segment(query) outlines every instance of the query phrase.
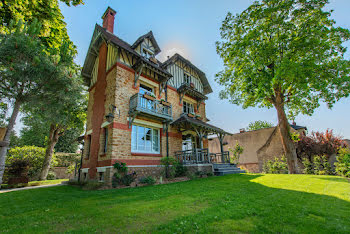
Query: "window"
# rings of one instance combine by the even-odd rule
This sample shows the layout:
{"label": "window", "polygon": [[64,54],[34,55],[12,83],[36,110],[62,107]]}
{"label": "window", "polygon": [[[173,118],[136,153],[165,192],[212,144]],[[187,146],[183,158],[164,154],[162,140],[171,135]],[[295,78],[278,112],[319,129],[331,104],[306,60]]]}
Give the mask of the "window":
{"label": "window", "polygon": [[139,93],[142,94],[149,93],[153,93],[153,89],[152,88],[142,84],[140,84]]}
{"label": "window", "polygon": [[88,135],[87,143],[86,158],[89,159],[91,146],[91,135]]}
{"label": "window", "polygon": [[153,57],[153,53],[145,48],[143,48],[142,52],[142,56],[148,59],[152,57]]}
{"label": "window", "polygon": [[194,107],[192,103],[189,103],[185,101],[183,101],[183,113],[189,114],[188,113],[194,114]]}
{"label": "window", "polygon": [[98,177],[100,182],[103,182],[104,180],[104,172],[99,172],[99,177]]}
{"label": "window", "polygon": [[131,148],[132,152],[154,153],[159,153],[160,151],[160,145],[159,141],[160,139],[159,135],[159,131],[160,130],[147,127],[145,127],[137,125],[132,125],[132,131]]}
{"label": "window", "polygon": [[108,139],[108,129],[106,126],[104,129],[104,142],[103,149],[103,153],[107,153]]}
{"label": "window", "polygon": [[184,74],[184,83],[189,84],[191,83],[191,76],[189,74],[185,73]]}

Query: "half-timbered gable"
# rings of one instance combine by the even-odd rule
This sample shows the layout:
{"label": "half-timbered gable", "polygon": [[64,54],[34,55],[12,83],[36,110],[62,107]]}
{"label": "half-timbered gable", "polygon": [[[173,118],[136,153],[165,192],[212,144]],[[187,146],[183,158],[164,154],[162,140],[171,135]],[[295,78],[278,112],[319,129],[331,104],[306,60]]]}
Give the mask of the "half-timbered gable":
{"label": "half-timbered gable", "polygon": [[178,54],[176,54],[163,63],[162,67],[166,68],[167,70],[173,77],[167,83],[177,89],[181,87],[184,84],[192,84],[195,90],[205,95],[212,92],[212,90],[206,77],[204,73],[195,66],[189,61]]}

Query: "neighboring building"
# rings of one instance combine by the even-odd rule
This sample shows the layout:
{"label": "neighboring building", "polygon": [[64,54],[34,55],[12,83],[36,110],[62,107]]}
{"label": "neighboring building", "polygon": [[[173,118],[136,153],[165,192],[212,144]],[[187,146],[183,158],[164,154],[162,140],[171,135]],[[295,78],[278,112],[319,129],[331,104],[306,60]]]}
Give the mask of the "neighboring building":
{"label": "neighboring building", "polygon": [[[230,148],[234,148],[237,142],[242,146],[244,150],[239,160],[239,167],[250,172],[254,173],[258,173],[262,172],[262,166],[265,161],[274,159],[276,157],[280,157],[284,154],[284,150],[281,142],[281,138],[277,127],[273,127],[271,128],[266,128],[253,131],[243,131],[239,133],[231,135],[227,135],[224,139],[224,151],[226,151]],[[220,146],[220,142],[218,138],[212,138],[209,142],[209,148],[210,152],[216,153],[221,151]],[[306,134],[307,128],[302,126],[299,126],[294,123],[290,125],[294,130],[302,134]]]}
{"label": "neighboring building", "polygon": [[[112,165],[117,161],[125,162],[131,172],[136,171],[138,175],[158,175],[162,169],[159,165],[161,157],[176,156],[181,160],[196,168],[201,167],[212,171],[211,159],[208,150],[208,143],[207,136],[211,134],[218,134],[222,137],[227,133],[219,128],[207,124],[205,105],[206,95],[213,92],[205,74],[189,61],[177,53],[162,64],[154,57],[161,51],[152,31],[140,37],[131,45],[117,37],[113,32],[115,13],[114,9],[108,8],[103,16],[103,27],[96,25],[82,71],[83,76],[89,88],[89,97],[82,174],[82,179],[101,180],[109,182],[113,173]],[[211,155],[213,160],[217,155]]]}

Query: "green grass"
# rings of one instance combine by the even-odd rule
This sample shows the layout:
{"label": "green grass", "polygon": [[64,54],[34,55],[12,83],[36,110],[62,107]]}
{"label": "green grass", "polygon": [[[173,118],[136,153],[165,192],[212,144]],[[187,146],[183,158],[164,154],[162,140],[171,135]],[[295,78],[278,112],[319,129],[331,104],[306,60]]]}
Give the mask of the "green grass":
{"label": "green grass", "polygon": [[55,180],[36,181],[32,181],[27,184],[30,186],[34,186],[47,185],[60,184],[65,181],[68,181],[68,179],[57,179]]}
{"label": "green grass", "polygon": [[350,183],[344,178],[329,176],[297,175],[267,175],[243,174],[218,177],[213,177],[172,184],[115,190],[95,191],[84,191],[75,187],[63,186],[22,191],[0,194],[0,222],[1,232],[19,233],[28,232],[58,232],[89,233],[93,232],[114,233],[156,232],[165,233],[191,233],[195,232],[206,233],[264,233],[268,232],[291,233],[350,233]]}
{"label": "green grass", "polygon": [[58,180],[54,180],[36,181],[32,181],[27,184],[28,185],[20,184],[18,186],[12,187],[6,184],[2,184],[1,187],[1,189],[19,188],[26,187],[30,187],[44,185],[49,185],[60,184],[64,181],[68,181],[68,179],[56,179]]}

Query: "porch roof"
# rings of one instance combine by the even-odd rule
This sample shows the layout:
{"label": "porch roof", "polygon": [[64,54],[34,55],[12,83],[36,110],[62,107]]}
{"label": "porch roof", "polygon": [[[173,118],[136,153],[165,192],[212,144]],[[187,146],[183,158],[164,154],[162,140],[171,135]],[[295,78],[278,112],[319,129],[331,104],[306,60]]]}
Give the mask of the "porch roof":
{"label": "porch roof", "polygon": [[212,134],[232,135],[232,134],[227,132],[222,129],[212,125],[204,122],[195,118],[188,117],[187,115],[183,114],[182,116],[170,124],[173,126],[179,127],[180,131],[193,130],[197,131],[199,130],[202,132],[206,133],[207,135]]}

